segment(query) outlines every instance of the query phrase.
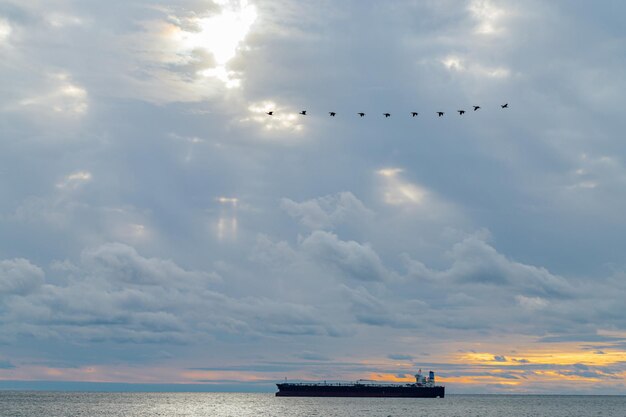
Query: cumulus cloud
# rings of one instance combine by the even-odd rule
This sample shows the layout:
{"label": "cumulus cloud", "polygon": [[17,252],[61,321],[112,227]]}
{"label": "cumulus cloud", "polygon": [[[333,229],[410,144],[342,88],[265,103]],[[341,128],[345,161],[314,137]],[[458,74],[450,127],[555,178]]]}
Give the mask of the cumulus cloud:
{"label": "cumulus cloud", "polygon": [[[495,286],[504,286],[522,291],[527,295],[546,295],[550,297],[567,297],[572,291],[570,284],[563,278],[552,274],[544,268],[523,264],[509,259],[490,245],[479,235],[474,235],[454,244],[447,254],[452,263],[449,268],[441,271],[436,271],[426,268],[421,262],[410,262],[409,269],[418,277],[446,280],[461,284],[477,284]],[[525,297],[521,303],[529,304],[529,298]]]}
{"label": "cumulus cloud", "polygon": [[25,259],[0,260],[0,295],[25,295],[33,291],[39,287],[44,283],[44,274],[43,270]]}
{"label": "cumulus cloud", "polygon": [[422,328],[427,327],[430,312],[427,303],[417,299],[408,299],[397,300],[392,304],[386,294],[378,292],[374,293],[363,286],[351,287],[344,285],[342,288],[350,304],[350,308],[358,322],[370,326],[398,328]]}
{"label": "cumulus cloud", "polygon": [[186,286],[195,281],[211,282],[212,277],[209,273],[186,271],[171,261],[155,258],[145,258],[139,255],[133,247],[119,243],[109,243],[93,249],[85,250],[81,256],[81,263],[91,271],[106,279],[140,285],[162,285],[173,281],[180,285]]}
{"label": "cumulus cloud", "polygon": [[328,230],[332,230],[337,226],[346,222],[362,222],[372,218],[375,214],[369,209],[357,198],[351,192],[343,192],[336,194],[322,197],[305,201],[299,203],[287,198],[281,199],[281,208],[287,212],[290,216],[298,219],[301,224],[308,228],[315,230],[319,229]]}
{"label": "cumulus cloud", "polygon": [[342,241],[336,235],[329,232],[320,231],[316,231],[301,241],[300,246],[305,253],[316,261],[340,272],[346,276],[353,279],[365,281],[383,281],[389,279],[394,275],[385,267],[378,255],[371,246],[353,241]]}
{"label": "cumulus cloud", "polygon": [[6,322],[4,336],[9,337],[11,332],[27,332],[34,337],[59,338],[68,336],[85,341],[107,340],[122,343],[188,343],[194,338],[221,333],[244,334],[341,335],[342,329],[323,320],[324,315],[312,307],[258,297],[232,298],[213,289],[216,283],[215,274],[184,269],[170,260],[142,257],[133,247],[118,243],[111,243],[83,251],[79,265],[66,262],[55,264],[55,273],[63,276],[62,281],[44,283],[44,274],[41,269],[24,260],[3,261],[0,265],[2,272],[2,293],[20,295],[5,304]]}

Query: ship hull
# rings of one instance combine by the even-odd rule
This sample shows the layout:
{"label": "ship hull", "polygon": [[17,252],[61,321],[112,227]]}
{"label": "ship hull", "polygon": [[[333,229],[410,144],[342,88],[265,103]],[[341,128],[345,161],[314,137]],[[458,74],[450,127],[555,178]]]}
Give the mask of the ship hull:
{"label": "ship hull", "polygon": [[416,386],[381,386],[357,384],[353,385],[332,385],[314,384],[316,385],[282,383],[277,385],[279,390],[275,396],[280,396],[291,397],[295,396],[302,397],[383,397],[406,398],[444,398],[445,394],[445,387],[441,386],[430,387]]}

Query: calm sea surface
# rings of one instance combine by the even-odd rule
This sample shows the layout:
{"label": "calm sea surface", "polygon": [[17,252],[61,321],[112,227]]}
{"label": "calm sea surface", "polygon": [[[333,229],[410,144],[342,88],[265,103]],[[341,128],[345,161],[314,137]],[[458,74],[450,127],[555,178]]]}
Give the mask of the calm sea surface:
{"label": "calm sea surface", "polygon": [[257,417],[266,416],[288,417],[293,416],[347,417],[390,416],[469,417],[513,416],[528,417],[626,417],[626,396],[518,396],[496,395],[450,395],[443,399],[309,398],[278,398],[270,394],[204,393],[77,393],[55,392],[0,392],[0,417],[42,416],[52,417],[63,416],[113,416],[117,417],[154,416],[230,416],[234,417],[251,416]]}

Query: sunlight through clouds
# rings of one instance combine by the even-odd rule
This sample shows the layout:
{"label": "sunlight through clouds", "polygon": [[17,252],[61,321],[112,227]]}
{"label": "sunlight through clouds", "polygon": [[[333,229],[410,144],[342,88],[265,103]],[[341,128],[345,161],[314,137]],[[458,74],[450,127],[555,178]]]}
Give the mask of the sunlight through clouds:
{"label": "sunlight through clouds", "polygon": [[61,73],[47,75],[53,85],[49,92],[44,94],[23,99],[18,103],[22,107],[41,107],[52,111],[56,113],[64,114],[70,116],[80,116],[86,113],[88,109],[88,94],[86,89],[74,82],[68,74]]}
{"label": "sunlight through clouds", "polygon": [[[298,113],[288,110],[272,101],[268,100],[268,101],[257,102],[249,105],[248,110],[252,113],[250,117],[240,120],[243,122],[252,121],[261,125],[265,129],[271,131],[293,131],[298,132],[303,130],[304,126],[303,124],[299,123],[301,117]],[[271,111],[275,113],[271,116],[266,113]]]}
{"label": "sunlight through clouds", "polygon": [[238,227],[237,208],[239,200],[234,197],[221,196],[216,199],[220,205],[220,214],[216,226],[216,232],[218,240],[231,239],[236,239],[237,235]]}
{"label": "sunlight through clouds", "polygon": [[491,67],[493,66],[487,66],[479,63],[471,62],[464,58],[456,55],[448,55],[440,60],[440,62],[449,72],[463,73],[467,73],[475,76],[498,79],[503,79],[511,76],[511,70],[505,67],[499,66]]}
{"label": "sunlight through clouds", "polygon": [[426,191],[419,186],[404,180],[398,176],[404,171],[399,168],[387,168],[378,170],[377,174],[382,177],[384,181],[383,192],[383,198],[386,203],[392,205],[420,205],[423,201],[426,195]]}
{"label": "sunlight through clouds", "polygon": [[237,78],[237,74],[227,68],[228,62],[234,57],[251,28],[257,17],[256,7],[250,4],[246,0],[234,1],[223,0],[217,3],[222,7],[221,13],[209,17],[189,19],[188,23],[197,29],[196,31],[178,30],[171,35],[180,43],[182,51],[191,52],[195,50],[204,50],[212,54],[216,63],[216,67],[199,70],[198,74],[207,77],[213,77],[219,79],[229,88],[239,87],[241,80]]}
{"label": "sunlight through clouds", "polygon": [[465,67],[461,58],[457,56],[451,55],[449,55],[441,60],[441,63],[449,70],[461,71],[465,70]]}
{"label": "sunlight through clouds", "polygon": [[475,33],[483,35],[494,35],[499,33],[504,29],[501,25],[501,21],[505,14],[504,10],[496,6],[489,0],[473,0],[468,7],[468,9],[471,13],[478,23],[475,29]]}
{"label": "sunlight through clouds", "polygon": [[60,189],[68,189],[73,190],[88,182],[92,180],[92,174],[88,171],[83,170],[68,175],[61,181],[56,184],[56,187]]}
{"label": "sunlight through clouds", "polygon": [[0,18],[0,44],[5,43],[11,34],[12,30],[11,26],[7,20]]}

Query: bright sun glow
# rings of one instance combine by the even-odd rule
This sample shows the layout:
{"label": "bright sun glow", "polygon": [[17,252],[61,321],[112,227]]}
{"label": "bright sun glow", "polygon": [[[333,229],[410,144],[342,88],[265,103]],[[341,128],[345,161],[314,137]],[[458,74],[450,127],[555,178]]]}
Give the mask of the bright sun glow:
{"label": "bright sun glow", "polygon": [[213,77],[221,80],[230,88],[239,86],[240,82],[232,71],[227,70],[227,63],[235,57],[238,49],[248,33],[257,16],[256,8],[245,0],[225,1],[218,2],[222,8],[221,13],[208,17],[191,19],[190,23],[196,27],[197,31],[181,31],[173,34],[181,44],[184,50],[191,51],[202,49],[212,54],[215,60],[215,67],[200,70],[199,74],[208,77]]}
{"label": "bright sun glow", "polygon": [[4,19],[0,19],[0,42],[4,42],[7,38],[8,39],[11,33],[12,29],[8,22]]}

